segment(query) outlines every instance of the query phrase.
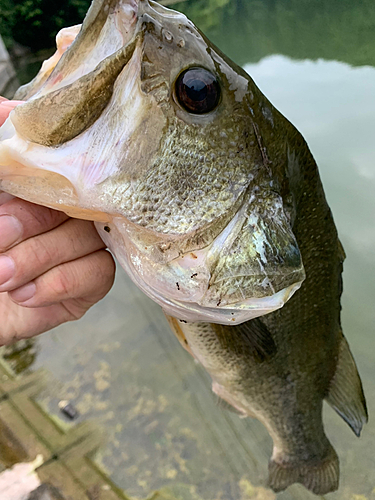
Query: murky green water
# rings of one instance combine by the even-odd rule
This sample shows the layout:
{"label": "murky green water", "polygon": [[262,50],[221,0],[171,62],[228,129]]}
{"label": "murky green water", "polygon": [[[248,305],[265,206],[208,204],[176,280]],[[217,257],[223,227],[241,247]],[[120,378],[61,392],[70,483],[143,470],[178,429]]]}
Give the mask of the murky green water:
{"label": "murky green water", "polygon": [[[336,500],[375,500],[375,425],[371,415],[375,413],[375,278],[375,167],[373,159],[375,123],[375,9],[372,1],[320,0],[200,0],[177,4],[221,49],[245,68],[272,103],[296,125],[306,138],[318,163],[325,188],[347,256],[344,275],[343,327],[356,359],[364,384],[370,410],[370,422],[359,441],[328,407],[325,416],[328,435],[340,455],[342,473],[340,491],[327,497]],[[99,459],[116,483],[132,497],[145,498],[155,489],[167,487],[182,499],[221,500],[314,498],[301,487],[294,486],[277,497],[262,487],[265,483],[268,456],[271,451],[271,440],[261,425],[252,419],[243,420],[215,406],[208,377],[181,348],[170,332],[159,308],[140,293],[120,269],[115,286],[109,296],[80,322],[63,326],[39,338],[33,368],[41,366],[48,368],[60,383],[42,397],[44,401],[56,413],[58,399],[69,399],[81,410],[81,419],[94,418],[107,429],[108,442]]]}

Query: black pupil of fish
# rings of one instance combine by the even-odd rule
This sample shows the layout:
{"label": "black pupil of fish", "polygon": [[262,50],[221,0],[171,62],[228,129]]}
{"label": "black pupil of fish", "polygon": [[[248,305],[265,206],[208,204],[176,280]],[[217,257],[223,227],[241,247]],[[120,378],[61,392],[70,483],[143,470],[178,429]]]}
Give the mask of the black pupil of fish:
{"label": "black pupil of fish", "polygon": [[218,105],[220,97],[220,86],[215,76],[208,71],[202,68],[190,68],[182,73],[178,78],[176,84],[176,95],[179,102],[185,109],[191,113],[198,114],[204,114],[213,111]]}

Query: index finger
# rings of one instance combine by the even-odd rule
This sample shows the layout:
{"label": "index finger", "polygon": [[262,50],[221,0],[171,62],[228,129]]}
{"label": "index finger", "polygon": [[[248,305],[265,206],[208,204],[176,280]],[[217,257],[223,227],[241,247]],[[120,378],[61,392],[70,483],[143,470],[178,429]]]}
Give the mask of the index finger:
{"label": "index finger", "polygon": [[7,100],[6,98],[0,97],[0,126],[3,124],[8,117],[9,114],[15,107],[24,102],[25,101]]}

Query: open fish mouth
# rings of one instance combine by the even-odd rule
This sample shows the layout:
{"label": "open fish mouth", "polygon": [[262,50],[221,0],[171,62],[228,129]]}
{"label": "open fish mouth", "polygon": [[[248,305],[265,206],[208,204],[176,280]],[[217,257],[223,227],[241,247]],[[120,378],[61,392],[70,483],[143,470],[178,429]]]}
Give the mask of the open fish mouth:
{"label": "open fish mouth", "polygon": [[[27,101],[15,109],[0,130],[0,189],[33,202],[61,210],[74,217],[94,220],[103,239],[138,286],[169,314],[187,321],[205,320],[220,323],[236,324],[281,308],[300,286],[305,276],[300,253],[291,228],[291,216],[286,210],[272,170],[265,165],[249,109],[249,82],[245,76],[237,73],[184,15],[147,0],[94,0],[82,26],[63,30],[58,37],[58,52],[43,67],[36,79],[18,92],[17,98]],[[199,101],[199,108],[184,94],[189,78],[213,95]]]}

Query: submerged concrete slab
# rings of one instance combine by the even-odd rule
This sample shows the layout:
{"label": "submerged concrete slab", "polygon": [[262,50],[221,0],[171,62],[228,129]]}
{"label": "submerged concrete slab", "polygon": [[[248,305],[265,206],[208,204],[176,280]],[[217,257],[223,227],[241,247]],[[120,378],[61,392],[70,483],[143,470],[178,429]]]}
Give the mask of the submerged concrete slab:
{"label": "submerged concrete slab", "polygon": [[75,426],[68,426],[51,417],[37,402],[36,397],[46,382],[46,373],[41,370],[27,376],[15,377],[3,362],[0,362],[0,471],[0,494],[4,490],[1,500],[26,500],[26,494],[30,492],[29,500],[110,500],[127,499],[122,495],[118,495],[116,489],[106,477],[105,471],[99,469],[93,462],[94,455],[103,440],[102,433],[98,427],[85,421]]}

